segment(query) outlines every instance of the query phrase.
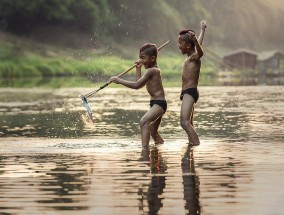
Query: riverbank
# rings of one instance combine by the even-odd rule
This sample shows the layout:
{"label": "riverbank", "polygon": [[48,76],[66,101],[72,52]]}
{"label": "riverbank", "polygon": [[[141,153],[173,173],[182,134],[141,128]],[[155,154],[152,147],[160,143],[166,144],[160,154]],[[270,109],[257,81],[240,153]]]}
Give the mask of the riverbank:
{"label": "riverbank", "polygon": [[[103,80],[108,77],[118,74],[130,67],[138,57],[138,47],[133,48],[127,47],[113,47],[81,49],[74,49],[43,44],[27,39],[5,34],[2,32],[0,35],[0,78],[32,78],[68,77],[83,77],[93,81]],[[180,75],[184,58],[178,51],[176,52],[170,51],[166,47],[159,53],[158,63],[162,70],[163,76],[166,78],[171,78]],[[216,70],[208,62],[203,64],[201,76],[216,76]],[[168,45],[173,47],[173,44]]]}

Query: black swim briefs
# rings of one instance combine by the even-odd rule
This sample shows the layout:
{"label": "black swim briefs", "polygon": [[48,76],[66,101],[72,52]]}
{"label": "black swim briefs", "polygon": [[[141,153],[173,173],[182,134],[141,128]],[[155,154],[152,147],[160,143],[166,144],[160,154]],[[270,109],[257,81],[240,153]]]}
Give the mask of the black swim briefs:
{"label": "black swim briefs", "polygon": [[163,108],[166,113],[167,107],[167,102],[164,100],[150,100],[150,107],[151,107],[155,104],[156,104]]}
{"label": "black swim briefs", "polygon": [[196,104],[196,101],[197,103],[199,97],[199,93],[197,88],[188,88],[184,90],[183,89],[180,96],[180,100],[182,100],[184,95],[184,94],[188,94],[192,96],[194,99]]}

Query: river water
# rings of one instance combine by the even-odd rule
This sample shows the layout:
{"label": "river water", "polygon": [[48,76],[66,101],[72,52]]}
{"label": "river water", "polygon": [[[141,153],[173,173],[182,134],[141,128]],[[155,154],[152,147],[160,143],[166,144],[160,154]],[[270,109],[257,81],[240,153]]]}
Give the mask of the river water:
{"label": "river water", "polygon": [[284,86],[220,86],[210,87],[203,86],[199,88],[200,96],[196,109],[194,120],[201,142],[200,146],[191,148],[187,144],[187,137],[179,125],[179,113],[180,109],[179,88],[166,88],[168,104],[168,110],[161,123],[160,132],[165,141],[163,145],[155,146],[151,140],[149,150],[141,151],[141,145],[138,125],[140,119],[149,107],[149,99],[145,89],[136,91],[123,88],[107,88],[97,93],[89,102],[94,114],[95,124],[84,120],[85,110],[78,95],[90,92],[92,88],[41,89],[1,88],[0,93],[0,214],[84,214],[113,214],[167,214],[171,215],[190,214],[283,214],[284,191]]}

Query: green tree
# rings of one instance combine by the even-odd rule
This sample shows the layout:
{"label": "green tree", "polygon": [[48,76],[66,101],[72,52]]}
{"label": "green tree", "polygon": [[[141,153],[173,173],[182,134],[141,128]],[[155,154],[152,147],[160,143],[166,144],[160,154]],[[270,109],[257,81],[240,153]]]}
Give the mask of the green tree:
{"label": "green tree", "polygon": [[90,32],[94,31],[95,28],[101,24],[103,20],[111,20],[107,17],[108,5],[107,0],[33,0],[0,0],[0,13],[1,27],[15,33],[22,34],[28,33],[39,26],[50,25],[69,25],[73,27],[86,30]]}

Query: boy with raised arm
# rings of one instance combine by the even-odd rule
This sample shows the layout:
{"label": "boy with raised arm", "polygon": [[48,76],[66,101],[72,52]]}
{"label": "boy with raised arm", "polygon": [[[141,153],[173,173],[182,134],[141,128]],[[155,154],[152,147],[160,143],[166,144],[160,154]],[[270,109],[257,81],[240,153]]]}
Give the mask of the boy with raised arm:
{"label": "boy with raised arm", "polygon": [[[161,75],[161,71],[157,65],[157,48],[155,44],[148,44],[150,43],[144,45],[140,48],[139,55],[140,60],[136,62],[136,82],[133,82],[121,79],[117,77],[112,77],[109,81],[119,84],[121,84],[129,88],[135,89],[139,89],[145,86],[150,96],[150,110],[142,117],[140,121],[140,125],[142,144],[143,147],[149,147],[150,135],[151,135],[155,142],[155,144],[162,144],[163,140],[159,134],[158,129],[163,115],[167,109],[167,103],[165,99],[165,95]],[[141,70],[142,64],[147,70],[141,78]]]}
{"label": "boy with raised arm", "polygon": [[197,39],[193,30],[183,30],[179,32],[178,43],[179,48],[182,54],[186,54],[187,56],[185,60],[183,65],[182,80],[182,89],[180,97],[182,101],[181,110],[180,120],[181,126],[186,132],[188,136],[189,144],[196,145],[200,144],[199,138],[192,121],[194,109],[194,105],[197,101],[199,97],[199,93],[197,88],[198,84],[199,76],[201,65],[201,60],[200,60],[203,55],[203,51],[201,47],[205,31],[206,26],[206,22],[202,20],[201,25],[201,32],[199,38]]}

